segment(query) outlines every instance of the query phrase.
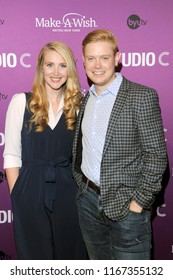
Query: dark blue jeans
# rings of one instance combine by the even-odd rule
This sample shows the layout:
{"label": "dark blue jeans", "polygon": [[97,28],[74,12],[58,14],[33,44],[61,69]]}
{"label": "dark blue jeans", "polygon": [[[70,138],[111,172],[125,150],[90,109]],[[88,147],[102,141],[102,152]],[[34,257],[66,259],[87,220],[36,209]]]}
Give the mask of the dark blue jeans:
{"label": "dark blue jeans", "polygon": [[150,260],[151,240],[151,226],[150,215],[149,211],[144,210],[140,213],[129,211],[129,214],[124,221],[114,221],[105,216],[101,203],[100,196],[96,194],[94,190],[90,189],[87,185],[83,184],[82,188],[80,188],[78,193],[77,200],[79,215],[79,219],[81,228],[83,235],[87,248],[90,259],[95,260]]}

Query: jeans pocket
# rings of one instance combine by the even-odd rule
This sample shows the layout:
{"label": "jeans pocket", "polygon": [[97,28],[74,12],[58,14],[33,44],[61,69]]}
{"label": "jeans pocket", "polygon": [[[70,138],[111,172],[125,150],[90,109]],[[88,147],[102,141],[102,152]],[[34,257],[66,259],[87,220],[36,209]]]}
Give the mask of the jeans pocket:
{"label": "jeans pocket", "polygon": [[137,212],[132,210],[129,210],[129,213],[136,215],[141,215],[143,211],[143,209],[141,212]]}

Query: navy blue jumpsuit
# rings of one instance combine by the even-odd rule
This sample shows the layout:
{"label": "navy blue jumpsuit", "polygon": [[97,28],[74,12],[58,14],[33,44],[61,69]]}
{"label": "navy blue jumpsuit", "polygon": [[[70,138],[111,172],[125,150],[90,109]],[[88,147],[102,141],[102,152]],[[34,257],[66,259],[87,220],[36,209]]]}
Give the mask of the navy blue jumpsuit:
{"label": "navy blue jumpsuit", "polygon": [[[71,160],[72,162],[72,144],[75,131],[67,130],[65,122],[65,118],[63,113],[56,127],[52,130],[48,125],[43,132],[36,132],[33,128],[30,132],[27,124],[32,114],[25,108],[22,132],[21,131],[22,154],[22,167],[19,175],[11,194],[13,212],[14,226],[14,230],[18,259],[38,260],[47,259],[59,259],[63,260],[68,259],[87,259],[86,251],[79,226],[76,202],[77,187],[72,175]],[[26,94],[27,99],[31,94]]]}

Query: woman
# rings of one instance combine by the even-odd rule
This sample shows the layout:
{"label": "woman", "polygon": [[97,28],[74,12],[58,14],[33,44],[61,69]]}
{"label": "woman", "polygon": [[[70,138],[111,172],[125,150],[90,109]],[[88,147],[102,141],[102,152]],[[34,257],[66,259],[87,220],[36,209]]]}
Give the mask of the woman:
{"label": "woman", "polygon": [[71,164],[72,158],[72,145],[77,113],[80,107],[81,97],[80,86],[77,73],[74,56],[70,48],[62,42],[54,41],[42,48],[38,57],[36,72],[34,81],[32,91],[28,93],[15,94],[10,102],[6,118],[5,137],[4,166],[11,195],[14,223],[14,231],[18,257],[20,259],[86,259],[86,252],[79,226],[75,200],[77,189],[75,182],[72,176]]}

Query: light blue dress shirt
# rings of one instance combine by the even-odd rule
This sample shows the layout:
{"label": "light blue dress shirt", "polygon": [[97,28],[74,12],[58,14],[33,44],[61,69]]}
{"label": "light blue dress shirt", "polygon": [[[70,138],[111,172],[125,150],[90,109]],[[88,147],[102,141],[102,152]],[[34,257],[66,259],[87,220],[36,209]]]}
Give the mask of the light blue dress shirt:
{"label": "light blue dress shirt", "polygon": [[83,135],[82,142],[83,146],[82,163],[81,168],[83,173],[89,180],[93,181],[96,185],[100,186],[100,169],[102,158],[103,149],[109,120],[112,109],[120,86],[123,78],[120,73],[116,73],[116,77],[114,81],[103,91],[101,95],[97,95],[94,84],[89,88],[89,98],[86,106],[82,123],[82,131]]}

